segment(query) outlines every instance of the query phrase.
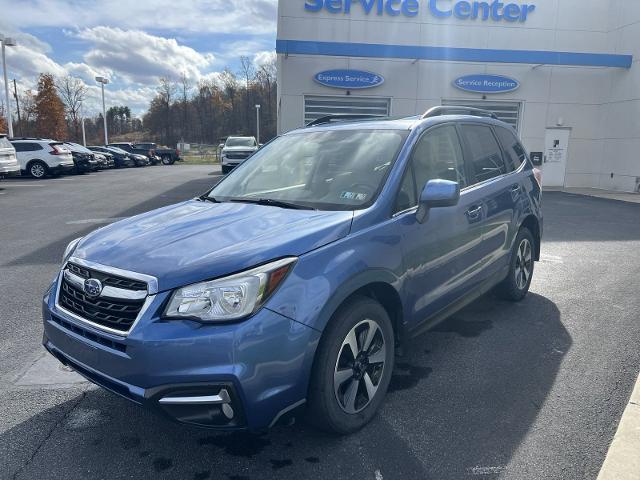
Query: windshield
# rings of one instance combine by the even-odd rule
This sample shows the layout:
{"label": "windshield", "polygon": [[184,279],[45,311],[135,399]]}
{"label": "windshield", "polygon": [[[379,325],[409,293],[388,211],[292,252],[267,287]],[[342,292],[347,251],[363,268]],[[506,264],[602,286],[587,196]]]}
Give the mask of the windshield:
{"label": "windshield", "polygon": [[256,147],[256,142],[253,137],[229,137],[225,143],[225,147]]}
{"label": "windshield", "polygon": [[283,201],[320,209],[347,210],[361,208],[372,203],[379,191],[409,131],[391,130],[334,130],[290,134],[278,138],[267,145],[238,167],[214,188],[209,195],[219,201],[234,199],[266,199]]}

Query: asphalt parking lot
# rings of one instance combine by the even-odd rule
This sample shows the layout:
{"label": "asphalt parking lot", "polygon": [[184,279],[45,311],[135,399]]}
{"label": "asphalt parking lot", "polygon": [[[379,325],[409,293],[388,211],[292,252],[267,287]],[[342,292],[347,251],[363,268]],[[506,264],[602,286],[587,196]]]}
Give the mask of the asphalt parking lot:
{"label": "asphalt parking lot", "polygon": [[21,179],[0,181],[0,281],[3,303],[0,323],[0,478],[104,478],[257,479],[269,478],[446,479],[595,479],[640,368],[640,337],[638,281],[640,274],[640,205],[552,192],[544,194],[545,232],[541,262],[537,264],[530,295],[518,305],[485,296],[433,330],[415,339],[405,357],[398,359],[389,394],[380,414],[367,428],[350,437],[333,437],[314,431],[301,422],[277,428],[264,435],[223,434],[172,424],[76,378],[45,355],[41,345],[40,297],[56,272],[67,242],[111,221],[199,195],[219,177],[217,166],[179,166],[107,171],[94,175],[62,177],[40,181]]}

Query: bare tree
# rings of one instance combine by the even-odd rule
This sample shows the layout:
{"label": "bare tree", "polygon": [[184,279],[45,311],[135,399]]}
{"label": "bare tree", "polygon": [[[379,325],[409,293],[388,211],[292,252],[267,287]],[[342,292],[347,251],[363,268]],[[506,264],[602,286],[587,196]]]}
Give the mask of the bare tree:
{"label": "bare tree", "polygon": [[249,57],[245,56],[240,56],[240,74],[245,81],[245,88],[249,89],[250,84],[255,78],[256,70],[255,72],[255,67],[252,61]]}
{"label": "bare tree", "polygon": [[177,86],[173,79],[166,77],[162,77],[159,81],[159,85],[157,89],[160,104],[162,105],[164,112],[164,143],[169,143],[169,141],[173,136],[173,117],[171,113],[172,102],[175,102],[174,97],[176,96]]}
{"label": "bare tree", "polygon": [[79,141],[79,128],[80,112],[87,93],[87,87],[81,79],[67,75],[61,78],[56,79],[56,88],[61,99],[64,104],[68,120],[72,124],[74,133],[74,140]]}

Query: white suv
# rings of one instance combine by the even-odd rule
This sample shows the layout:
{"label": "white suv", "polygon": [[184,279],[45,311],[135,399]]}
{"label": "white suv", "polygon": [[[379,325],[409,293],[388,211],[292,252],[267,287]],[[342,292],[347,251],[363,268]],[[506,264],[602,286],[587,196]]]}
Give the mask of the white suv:
{"label": "white suv", "polygon": [[74,163],[71,151],[65,147],[63,143],[49,139],[31,138],[15,138],[10,140],[15,148],[21,171],[25,175],[29,175],[34,178],[41,179],[48,175],[56,175],[65,172],[70,171],[74,169]]}
{"label": "white suv", "polygon": [[0,177],[18,175],[20,172],[20,168],[16,157],[16,153],[14,148],[7,138],[6,134],[0,134]]}
{"label": "white suv", "polygon": [[234,168],[241,163],[258,150],[259,146],[256,141],[255,137],[251,137],[229,136],[222,147],[221,156],[222,173],[227,174]]}

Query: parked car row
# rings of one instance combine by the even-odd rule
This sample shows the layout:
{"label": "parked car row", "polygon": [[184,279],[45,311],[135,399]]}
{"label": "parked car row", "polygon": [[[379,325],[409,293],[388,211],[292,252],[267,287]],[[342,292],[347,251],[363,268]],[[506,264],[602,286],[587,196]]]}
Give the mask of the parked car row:
{"label": "parked car row", "polygon": [[[137,144],[127,143],[116,143],[103,146],[93,146],[85,147],[77,143],[56,141],[51,139],[24,137],[10,139],[4,134],[0,134],[0,176],[12,176],[23,175],[38,179],[51,175],[59,175],[65,173],[74,173],[78,174],[110,168],[143,167],[148,165],[171,164],[180,159],[180,151],[170,149],[159,149],[161,156],[156,153],[156,145],[152,143]],[[162,155],[168,156],[166,162]]]}

